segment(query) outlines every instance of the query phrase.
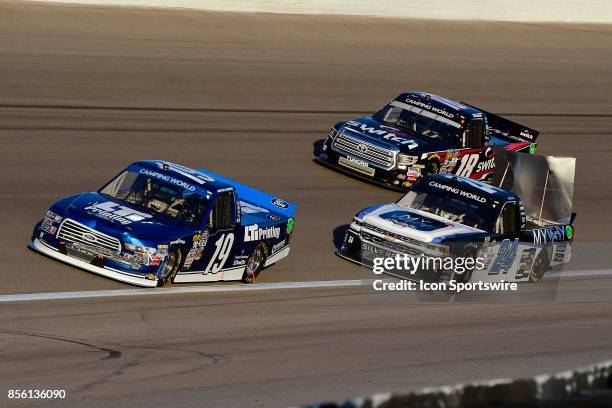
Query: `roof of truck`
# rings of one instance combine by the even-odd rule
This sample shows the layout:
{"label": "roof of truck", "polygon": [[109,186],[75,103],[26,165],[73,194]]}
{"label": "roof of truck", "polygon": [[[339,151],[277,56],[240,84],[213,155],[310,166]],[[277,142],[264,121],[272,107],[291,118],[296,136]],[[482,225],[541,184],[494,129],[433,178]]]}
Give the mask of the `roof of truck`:
{"label": "roof of truck", "polygon": [[220,180],[218,180],[208,174],[177,164],[160,160],[143,160],[134,163],[131,165],[136,165],[175,179],[180,180],[185,183],[204,189],[210,192],[216,192],[223,189],[232,188],[232,185]]}
{"label": "roof of truck", "polygon": [[482,112],[475,108],[456,101],[433,94],[425,92],[407,92],[401,94],[395,98],[395,101],[413,106],[442,115],[454,121],[460,122],[462,118],[473,118],[484,115]]}
{"label": "roof of truck", "polygon": [[521,200],[519,196],[513,192],[501,189],[485,182],[451,174],[436,174],[434,175],[427,176],[420,182],[427,182],[425,183],[435,182],[448,187],[451,189],[457,189],[461,192],[468,192],[478,197],[500,202],[513,201]]}

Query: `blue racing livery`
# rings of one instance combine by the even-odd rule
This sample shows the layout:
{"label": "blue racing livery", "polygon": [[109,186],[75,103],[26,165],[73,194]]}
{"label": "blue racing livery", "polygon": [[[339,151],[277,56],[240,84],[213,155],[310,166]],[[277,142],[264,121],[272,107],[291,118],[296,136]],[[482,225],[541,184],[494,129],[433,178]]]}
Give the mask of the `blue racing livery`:
{"label": "blue racing livery", "polygon": [[315,151],[315,161],[336,170],[396,190],[405,191],[427,174],[448,173],[480,180],[491,181],[494,171],[494,145],[512,151],[535,153],[538,131],[467,104],[425,92],[407,92],[399,95],[377,112],[372,115],[339,122],[332,126],[327,137]]}
{"label": "blue racing livery", "polygon": [[412,256],[482,258],[484,267],[479,270],[473,269],[459,276],[453,269],[446,269],[440,264],[434,268],[420,270],[418,275],[401,277],[414,278],[418,277],[439,281],[454,279],[467,281],[472,280],[539,281],[547,270],[553,267],[560,267],[570,260],[574,232],[573,221],[561,223],[527,217],[521,198],[513,192],[501,189],[481,181],[447,174],[428,175],[413,186],[412,190],[396,203],[376,205],[365,209],[357,213],[346,232],[341,249],[337,253],[340,257],[371,267],[376,258],[387,258],[405,254]]}
{"label": "blue racing livery", "polygon": [[160,286],[168,282],[195,282],[241,280],[248,283],[253,281],[261,270],[288,255],[294,223],[296,204],[226,178],[204,169],[194,170],[177,164],[156,160],[134,162],[96,192],[81,193],[60,199],[49,210],[33,231],[31,248],[53,258],[98,274],[131,284],[143,286]]}

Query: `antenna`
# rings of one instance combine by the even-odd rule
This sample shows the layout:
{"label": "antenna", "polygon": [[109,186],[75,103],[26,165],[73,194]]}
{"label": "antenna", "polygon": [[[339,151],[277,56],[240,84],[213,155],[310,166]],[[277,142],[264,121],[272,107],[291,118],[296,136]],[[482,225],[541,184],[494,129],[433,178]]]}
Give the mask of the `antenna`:
{"label": "antenna", "polygon": [[507,162],[507,164],[501,180],[498,186],[500,188],[502,188],[503,183],[505,180],[506,175],[510,165],[510,162]]}
{"label": "antenna", "polygon": [[547,185],[549,178],[549,176],[552,171],[549,169],[548,169],[545,182],[544,189],[542,196],[542,198],[538,222],[541,223],[544,201],[546,193]]}

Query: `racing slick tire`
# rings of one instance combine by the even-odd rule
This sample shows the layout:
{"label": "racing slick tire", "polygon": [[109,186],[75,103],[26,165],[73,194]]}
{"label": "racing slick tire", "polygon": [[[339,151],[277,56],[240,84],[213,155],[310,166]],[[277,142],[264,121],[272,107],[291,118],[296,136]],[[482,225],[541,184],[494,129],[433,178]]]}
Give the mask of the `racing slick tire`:
{"label": "racing slick tire", "polygon": [[[475,265],[470,268],[466,267],[464,272],[460,274],[456,280],[465,283],[469,282],[475,269]],[[471,258],[471,259],[475,260],[477,256],[477,249],[470,246],[465,249],[464,256],[465,259]]]}
{"label": "racing slick tire", "polygon": [[242,282],[247,283],[253,283],[259,273],[263,267],[265,263],[266,255],[266,246],[264,243],[260,243],[253,252],[248,259],[246,265],[245,270],[242,277]]}
{"label": "racing slick tire", "polygon": [[425,170],[425,174],[423,175],[437,174],[439,173],[441,166],[438,160],[434,159],[430,159],[426,164]]}
{"label": "racing slick tire", "polygon": [[545,273],[549,268],[550,260],[552,253],[552,248],[548,247],[544,247],[540,252],[536,258],[529,274],[529,282],[536,283],[540,281],[543,277]]}
{"label": "racing slick tire", "polygon": [[163,286],[168,283],[172,283],[180,267],[182,259],[182,254],[179,248],[172,248],[168,253],[168,255],[164,261],[161,268],[158,282],[158,286]]}

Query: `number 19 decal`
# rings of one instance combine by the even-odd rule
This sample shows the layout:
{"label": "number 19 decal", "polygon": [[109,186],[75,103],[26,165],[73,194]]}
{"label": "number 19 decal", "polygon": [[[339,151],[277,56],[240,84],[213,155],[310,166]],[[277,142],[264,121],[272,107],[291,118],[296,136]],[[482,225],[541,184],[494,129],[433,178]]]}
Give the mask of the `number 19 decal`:
{"label": "number 19 decal", "polygon": [[204,274],[210,273],[215,274],[220,271],[227,260],[231,251],[234,240],[234,233],[227,233],[229,234],[221,235],[215,243],[215,251],[210,260],[204,272]]}

